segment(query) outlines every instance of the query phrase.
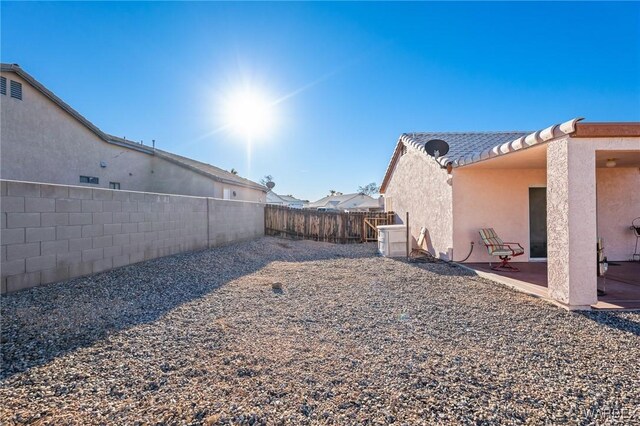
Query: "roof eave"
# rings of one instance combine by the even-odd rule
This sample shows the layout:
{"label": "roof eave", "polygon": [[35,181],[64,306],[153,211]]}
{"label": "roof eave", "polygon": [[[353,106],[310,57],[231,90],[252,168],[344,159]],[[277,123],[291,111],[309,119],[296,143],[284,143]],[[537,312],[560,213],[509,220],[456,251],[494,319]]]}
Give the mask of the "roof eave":
{"label": "roof eave", "polygon": [[588,123],[576,123],[575,132],[570,135],[574,138],[591,138],[614,137],[640,137],[640,122],[590,122]]}
{"label": "roof eave", "polygon": [[243,187],[259,190],[266,193],[268,189],[261,185],[251,182],[241,182],[226,178],[204,171],[166,155],[160,155],[160,152],[150,147],[130,141],[105,133],[56,95],[39,82],[17,64],[11,64],[1,63],[0,70],[4,72],[12,72],[16,74],[82,124],[103,141],[110,144],[142,152],[151,155],[156,155],[188,169],[217,181]]}
{"label": "roof eave", "polygon": [[161,151],[155,150],[154,155],[165,160],[181,166],[190,170],[219,182],[247,188],[259,190],[264,192],[268,192],[268,188],[264,186],[258,184],[254,184],[236,181],[219,176],[205,171],[186,163],[180,161],[174,157],[170,156]]}
{"label": "roof eave", "polygon": [[146,153],[151,155],[155,155],[155,150],[152,148],[132,141],[128,141],[120,139],[121,138],[115,139],[110,137],[110,135],[107,135],[108,139],[105,141],[111,144],[131,149]]}
{"label": "roof eave", "polygon": [[399,138],[389,163],[385,172],[385,175],[381,184],[380,189],[380,194],[385,194],[387,186],[390,180],[394,170],[404,144],[402,141],[402,136]]}
{"label": "roof eave", "polygon": [[[554,125],[508,142],[503,143],[487,149],[464,156],[452,157],[443,156],[435,160],[445,169],[450,164],[452,168],[462,167],[541,144],[565,136],[576,136],[578,128],[584,126],[584,130],[589,129],[589,123],[578,124],[583,118],[579,117],[559,124]],[[403,133],[399,138],[383,179],[379,193],[384,194],[395,168],[403,146],[426,153],[425,148],[408,134]],[[626,123],[625,132],[630,135],[640,134],[640,123]],[[619,126],[618,133],[622,132]],[[601,129],[601,134],[605,131]]]}
{"label": "roof eave", "polygon": [[441,165],[446,166],[449,164],[454,168],[462,167],[477,163],[542,144],[548,143],[552,140],[567,136],[572,136],[576,131],[576,124],[584,118],[579,117],[559,124],[553,125],[546,128],[508,142],[487,149],[480,153],[474,153],[466,156],[454,158],[442,157],[437,160]]}
{"label": "roof eave", "polygon": [[108,136],[92,123],[69,105],[40,83],[17,64],[8,64],[2,63],[0,66],[0,70],[4,72],[12,72],[16,74],[26,81],[45,96],[83,124],[101,139],[109,143]]}

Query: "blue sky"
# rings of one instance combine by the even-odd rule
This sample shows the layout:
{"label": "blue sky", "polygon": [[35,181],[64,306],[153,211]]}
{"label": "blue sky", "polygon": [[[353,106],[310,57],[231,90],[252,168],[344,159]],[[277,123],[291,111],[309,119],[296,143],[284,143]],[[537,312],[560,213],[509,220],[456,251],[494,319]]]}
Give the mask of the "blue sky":
{"label": "blue sky", "polygon": [[[277,192],[315,200],[332,189],[349,193],[372,181],[380,183],[398,137],[404,131],[535,130],[582,115],[590,121],[640,121],[640,3],[238,3],[1,3],[1,62],[17,63],[103,130],[132,140],[157,141],[158,147],[210,163],[256,180],[266,174],[274,175]],[[248,85],[275,99],[294,94],[274,107],[277,123],[272,132],[254,140],[249,165],[245,139],[227,131],[212,132],[222,125],[220,98]]]}

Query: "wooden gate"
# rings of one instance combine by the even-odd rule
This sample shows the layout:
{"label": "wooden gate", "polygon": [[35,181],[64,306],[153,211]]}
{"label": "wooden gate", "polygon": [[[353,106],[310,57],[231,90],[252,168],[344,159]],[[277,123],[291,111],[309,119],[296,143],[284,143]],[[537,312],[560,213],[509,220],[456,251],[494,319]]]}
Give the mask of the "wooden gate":
{"label": "wooden gate", "polygon": [[265,234],[297,239],[306,239],[337,243],[360,243],[370,241],[377,241],[377,225],[393,224],[395,216],[394,212],[321,212],[313,210],[304,210],[272,205],[265,205]]}
{"label": "wooden gate", "polygon": [[365,241],[378,241],[378,231],[377,226],[382,225],[389,225],[394,224],[394,220],[395,214],[392,212],[385,212],[385,216],[365,217],[364,220],[364,227],[363,234]]}

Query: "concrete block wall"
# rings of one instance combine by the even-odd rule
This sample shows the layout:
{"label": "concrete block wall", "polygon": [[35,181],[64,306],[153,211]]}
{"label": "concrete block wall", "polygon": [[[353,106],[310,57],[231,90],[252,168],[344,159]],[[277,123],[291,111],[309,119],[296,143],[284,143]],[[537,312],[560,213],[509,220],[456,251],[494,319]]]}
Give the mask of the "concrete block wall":
{"label": "concrete block wall", "polygon": [[208,202],[209,238],[209,245],[212,247],[227,244],[232,242],[253,239],[264,235],[264,204],[230,200],[213,199],[209,197]]}
{"label": "concrete block wall", "polygon": [[264,205],[260,203],[221,200],[217,199],[24,182],[2,180],[1,185],[0,211],[1,245],[0,264],[1,292],[5,293],[107,270],[150,259],[258,237],[264,235]]}

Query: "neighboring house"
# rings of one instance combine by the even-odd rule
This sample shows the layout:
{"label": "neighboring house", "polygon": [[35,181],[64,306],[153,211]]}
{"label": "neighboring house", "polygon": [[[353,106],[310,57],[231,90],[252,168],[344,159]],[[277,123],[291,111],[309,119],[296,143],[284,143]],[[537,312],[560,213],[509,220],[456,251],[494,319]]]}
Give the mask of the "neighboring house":
{"label": "neighboring house", "polygon": [[[479,240],[478,229],[492,227],[503,240],[520,242],[526,251],[518,261],[547,260],[548,297],[570,308],[585,308],[597,302],[596,240],[603,237],[606,256],[611,260],[630,260],[634,249],[635,238],[629,228],[632,220],[640,214],[640,123],[583,123],[575,119],[534,132],[461,132],[407,133],[400,136],[381,187],[387,210],[396,212],[402,221],[409,211],[410,232],[414,246],[421,227],[427,228],[426,248],[438,258],[460,260],[468,254],[471,241],[477,244],[468,262],[495,262]],[[442,139],[450,145],[450,151],[436,160],[425,152],[425,143],[432,139]]]}
{"label": "neighboring house", "polygon": [[307,204],[306,208],[321,211],[340,211],[357,212],[380,211],[384,210],[383,209],[382,199],[375,199],[365,194],[353,193],[351,194],[344,194],[327,196],[315,202]]}
{"label": "neighboring house", "polygon": [[308,200],[301,200],[296,198],[289,195],[279,195],[272,191],[268,191],[266,195],[266,203],[276,205],[283,206],[291,208],[302,209],[308,204]]}
{"label": "neighboring house", "polygon": [[1,146],[0,178],[4,179],[129,190],[221,198],[264,202],[267,188],[214,166],[135,142],[107,134],[94,125],[18,66],[14,64],[2,64],[0,71],[2,84],[0,97],[1,117],[0,128]]}

